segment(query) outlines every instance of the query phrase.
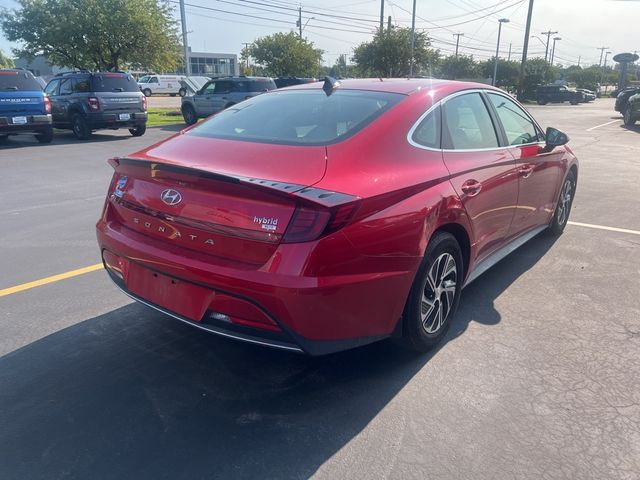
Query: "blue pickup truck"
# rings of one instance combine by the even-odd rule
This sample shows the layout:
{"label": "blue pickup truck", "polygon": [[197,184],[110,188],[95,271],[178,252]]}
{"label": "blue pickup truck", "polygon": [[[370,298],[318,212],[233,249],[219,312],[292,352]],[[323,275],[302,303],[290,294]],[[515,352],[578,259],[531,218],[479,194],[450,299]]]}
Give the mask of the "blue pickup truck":
{"label": "blue pickup truck", "polygon": [[43,91],[42,87],[35,78],[31,72],[20,69],[0,69],[0,143],[5,142],[9,135],[26,134],[34,134],[37,140],[42,143],[50,143],[53,138],[53,132],[50,100]]}

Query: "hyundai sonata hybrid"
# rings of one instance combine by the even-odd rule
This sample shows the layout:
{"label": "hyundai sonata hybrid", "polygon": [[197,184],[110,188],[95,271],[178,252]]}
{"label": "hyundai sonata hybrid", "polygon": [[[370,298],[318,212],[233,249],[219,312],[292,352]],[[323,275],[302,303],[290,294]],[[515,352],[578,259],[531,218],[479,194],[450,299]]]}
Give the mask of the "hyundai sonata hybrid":
{"label": "hyundai sonata hybrid", "polygon": [[326,80],[270,92],[240,103],[160,143],[126,157],[108,160],[115,169],[97,231],[104,267],[117,286],[134,299],[195,327],[238,340],[316,355],[347,349],[396,336],[412,348],[426,351],[445,336],[459,302],[462,289],[502,258],[545,229],[558,236],[567,223],[577,182],[578,165],[565,134],[550,127],[545,133],[529,113],[509,95],[488,85],[425,79]]}

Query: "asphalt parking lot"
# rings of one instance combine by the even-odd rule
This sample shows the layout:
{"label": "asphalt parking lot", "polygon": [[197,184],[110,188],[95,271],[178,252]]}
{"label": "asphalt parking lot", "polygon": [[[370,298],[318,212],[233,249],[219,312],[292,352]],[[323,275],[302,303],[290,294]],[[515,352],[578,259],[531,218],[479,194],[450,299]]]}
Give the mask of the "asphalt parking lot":
{"label": "asphalt parking lot", "polygon": [[102,270],[45,281],[40,286],[13,293],[11,288],[99,263],[94,230],[112,170],[104,160],[147,146],[177,131],[177,127],[150,128],[145,136],[133,139],[127,132],[99,132],[91,142],[76,142],[69,133],[57,136],[52,145],[41,145],[29,138],[14,140],[0,150],[0,479],[123,479],[285,478],[584,479],[639,479],[640,471],[640,127],[624,128],[610,98],[590,104],[533,106],[529,108],[543,126],[554,126],[567,132],[580,163],[577,195],[567,230],[558,240],[539,235],[464,290],[461,306],[444,345],[429,355],[410,354],[388,341],[327,357],[311,358],[231,342],[193,329],[132,302],[114,288]]}

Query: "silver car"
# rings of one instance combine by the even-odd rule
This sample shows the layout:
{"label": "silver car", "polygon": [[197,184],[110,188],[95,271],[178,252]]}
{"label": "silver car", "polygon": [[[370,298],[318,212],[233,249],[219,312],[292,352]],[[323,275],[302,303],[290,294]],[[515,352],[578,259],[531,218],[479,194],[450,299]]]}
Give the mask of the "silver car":
{"label": "silver car", "polygon": [[227,77],[215,78],[209,81],[193,95],[188,95],[182,98],[181,110],[186,124],[191,125],[196,123],[199,118],[204,118],[221,111],[244,100],[277,88],[272,79],[267,77],[251,77],[239,76],[237,77]]}

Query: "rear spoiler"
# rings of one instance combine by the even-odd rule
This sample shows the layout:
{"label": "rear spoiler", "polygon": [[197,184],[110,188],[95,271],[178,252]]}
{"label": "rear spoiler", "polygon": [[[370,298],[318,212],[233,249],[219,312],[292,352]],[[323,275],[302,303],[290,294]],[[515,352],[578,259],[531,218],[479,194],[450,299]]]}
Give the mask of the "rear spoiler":
{"label": "rear spoiler", "polygon": [[164,171],[178,173],[230,183],[249,185],[269,190],[328,208],[334,207],[359,200],[359,197],[304,185],[251,177],[220,173],[195,167],[188,167],[168,163],[123,157],[109,159],[108,162],[114,169],[120,165],[147,168],[153,171]]}

